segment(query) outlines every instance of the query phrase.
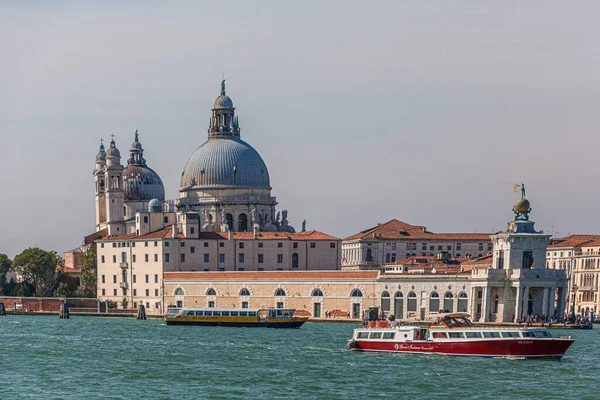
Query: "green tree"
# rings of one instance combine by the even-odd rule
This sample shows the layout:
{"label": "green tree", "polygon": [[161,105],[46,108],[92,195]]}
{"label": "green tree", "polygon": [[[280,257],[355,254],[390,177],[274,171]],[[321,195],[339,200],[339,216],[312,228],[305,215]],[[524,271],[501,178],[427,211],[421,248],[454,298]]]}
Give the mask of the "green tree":
{"label": "green tree", "polygon": [[92,242],[84,251],[82,258],[82,283],[85,288],[85,292],[88,296],[92,297],[96,297],[97,289],[97,246],[96,242]]}
{"label": "green tree", "polygon": [[57,280],[58,285],[55,291],[55,295],[59,297],[73,297],[78,287],[77,283],[77,279],[66,274],[60,273],[59,272]]}
{"label": "green tree", "polygon": [[36,295],[41,296],[51,296],[56,282],[56,268],[60,259],[55,252],[46,251],[36,247],[34,248],[28,248],[14,258],[13,263],[14,269],[21,274],[24,280],[32,283],[36,289]]}
{"label": "green tree", "polygon": [[0,294],[6,294],[5,288],[7,283],[6,276],[7,272],[11,269],[12,265],[12,261],[10,260],[6,254],[0,254]]}

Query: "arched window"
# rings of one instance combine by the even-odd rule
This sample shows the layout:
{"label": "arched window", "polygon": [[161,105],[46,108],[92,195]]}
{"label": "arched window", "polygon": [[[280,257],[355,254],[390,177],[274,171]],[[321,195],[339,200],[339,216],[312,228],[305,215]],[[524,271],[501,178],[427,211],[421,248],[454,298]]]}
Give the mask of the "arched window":
{"label": "arched window", "polygon": [[238,231],[241,232],[246,232],[248,227],[248,219],[246,214],[243,213],[239,215],[238,220]]}
{"label": "arched window", "polygon": [[366,260],[367,262],[372,261],[372,251],[371,249],[367,249],[366,256]]}
{"label": "arched window", "polygon": [[177,288],[174,293],[175,296],[183,296],[184,294],[184,292],[182,288]]}
{"label": "arched window", "polygon": [[465,292],[461,292],[459,295],[458,300],[458,312],[467,312],[468,304],[468,297],[466,293]]}
{"label": "arched window", "polygon": [[232,214],[228,213],[226,215],[227,226],[228,225],[230,231],[233,231],[234,228],[233,223],[233,218]]}
{"label": "arched window", "polygon": [[386,253],[385,260],[386,263],[389,263],[391,259],[390,254],[391,253]]}
{"label": "arched window", "polygon": [[403,317],[403,305],[404,305],[403,301],[403,296],[402,292],[396,292],[394,296],[394,316],[398,319],[402,319]]}
{"label": "arched window", "polygon": [[292,268],[298,268],[299,264],[299,258],[298,253],[293,253],[292,256]]}
{"label": "arched window", "polygon": [[358,289],[355,289],[351,292],[350,297],[363,297],[363,296],[362,292]]}
{"label": "arched window", "polygon": [[497,295],[496,294],[494,298],[493,313],[498,313],[499,301],[499,296]]}
{"label": "arched window", "polygon": [[396,253],[392,253],[391,257],[391,261],[392,263],[396,262]]}
{"label": "arched window", "polygon": [[444,296],[444,307],[443,307],[445,312],[453,312],[453,296],[451,292],[446,292]]}
{"label": "arched window", "polygon": [[209,296],[216,296],[216,292],[213,288],[209,288],[206,292],[206,295]]}
{"label": "arched window", "polygon": [[278,297],[286,296],[286,293],[284,289],[280,288],[278,288],[275,292],[275,296],[280,296]]}
{"label": "arched window", "polygon": [[462,257],[461,256],[460,252],[459,254],[458,252],[455,257],[458,258]]}
{"label": "arched window", "polygon": [[431,313],[435,313],[439,311],[440,307],[440,303],[439,294],[436,292],[432,292],[430,296],[429,312]]}
{"label": "arched window", "polygon": [[381,293],[381,308],[384,313],[388,313],[390,310],[390,296],[389,292],[385,291]]}
{"label": "arched window", "polygon": [[242,288],[239,293],[239,296],[250,296],[250,293],[248,289],[246,288]]}
{"label": "arched window", "polygon": [[314,297],[323,297],[323,292],[319,289],[318,288],[313,290],[311,296]]}
{"label": "arched window", "polygon": [[410,253],[406,253],[406,258],[410,258],[411,256],[411,254]]}
{"label": "arched window", "polygon": [[408,295],[407,311],[410,312],[416,312],[417,308],[417,298],[416,293],[411,291]]}

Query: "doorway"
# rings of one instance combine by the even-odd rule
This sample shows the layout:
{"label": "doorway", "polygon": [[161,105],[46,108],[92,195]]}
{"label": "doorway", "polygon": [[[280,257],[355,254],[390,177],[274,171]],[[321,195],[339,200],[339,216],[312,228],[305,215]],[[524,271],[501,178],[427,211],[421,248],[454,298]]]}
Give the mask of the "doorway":
{"label": "doorway", "polygon": [[360,317],[360,308],[361,308],[359,303],[353,303],[352,308],[352,318],[357,319],[361,318]]}
{"label": "doorway", "polygon": [[394,315],[396,319],[402,319],[403,317],[403,298],[396,295],[394,303]]}
{"label": "doorway", "polygon": [[313,317],[316,318],[320,318],[321,316],[321,303],[314,303],[313,306]]}

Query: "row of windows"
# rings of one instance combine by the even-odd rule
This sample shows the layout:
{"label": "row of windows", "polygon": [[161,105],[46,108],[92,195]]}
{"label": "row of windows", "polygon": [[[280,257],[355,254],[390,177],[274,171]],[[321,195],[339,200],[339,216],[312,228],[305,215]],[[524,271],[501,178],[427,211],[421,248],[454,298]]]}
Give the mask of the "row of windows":
{"label": "row of windows", "polygon": [[[159,283],[159,275],[155,273],[154,278],[154,283]],[[150,276],[149,274],[145,274],[145,283],[149,283]],[[105,275],[101,275],[101,281],[102,283],[106,283],[106,277]],[[133,283],[137,283],[137,277],[134,273],[132,276]],[[113,283],[117,283],[117,275],[113,275]]]}
{"label": "row of windows", "polygon": [[[274,296],[283,297],[287,295],[284,289],[279,288],[275,290]],[[319,289],[314,289],[311,294],[311,296],[316,297],[323,297],[323,292]],[[242,288],[239,293],[239,296],[251,296],[250,291],[246,288]],[[216,290],[212,288],[208,288],[206,292],[206,296],[216,296],[217,294]],[[182,288],[177,288],[174,293],[175,296],[183,296],[184,292]]]}
{"label": "row of windows", "polygon": [[[150,289],[146,289],[145,291],[145,295],[146,297],[150,297]],[[154,297],[158,297],[159,295],[159,289],[155,289],[154,292]],[[101,290],[102,296],[106,296],[106,289],[102,288],[104,289]],[[113,296],[117,296],[117,289],[113,289]],[[133,289],[133,296],[137,296],[137,289]]]}
{"label": "row of windows", "polygon": [[[113,242],[112,245],[113,248],[129,247],[136,247],[136,242]],[[245,248],[245,242],[239,242],[238,247],[241,249]],[[310,242],[309,248],[316,248],[316,243],[314,242]],[[336,248],[336,242],[330,242],[330,248]],[[259,249],[264,247],[264,242],[259,242],[258,245]],[[164,241],[164,246],[169,248],[170,242],[168,241]],[[283,248],[283,242],[278,242],[277,245],[278,248]],[[185,247],[185,241],[180,241],[180,247]],[[203,242],[203,247],[209,247],[209,242]],[[225,242],[219,242],[219,247],[225,247]],[[298,242],[293,242],[293,248],[298,248]],[[143,246],[148,247],[149,246],[149,242],[145,241]],[[155,247],[159,246],[158,245],[158,241],[153,241]],[[104,248],[105,243],[100,243],[101,248]],[[191,248],[194,249],[194,247]]]}

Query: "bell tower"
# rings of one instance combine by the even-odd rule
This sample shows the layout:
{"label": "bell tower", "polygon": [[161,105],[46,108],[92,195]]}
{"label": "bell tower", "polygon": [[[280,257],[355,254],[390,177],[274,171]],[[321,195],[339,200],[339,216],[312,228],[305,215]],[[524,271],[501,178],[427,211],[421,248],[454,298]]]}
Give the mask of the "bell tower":
{"label": "bell tower", "polygon": [[124,213],[123,167],[120,163],[121,158],[120,153],[116,146],[113,135],[111,140],[109,149],[106,153],[106,165],[104,174],[105,180],[106,216],[106,225],[108,228],[108,235],[120,235],[125,234]]}
{"label": "bell tower", "polygon": [[104,171],[106,164],[106,154],[102,139],[98,154],[96,156],[96,164],[93,172],[95,183],[95,194],[96,216],[96,230],[98,231],[104,228],[104,224],[106,221],[106,207],[105,184],[105,176]]}

